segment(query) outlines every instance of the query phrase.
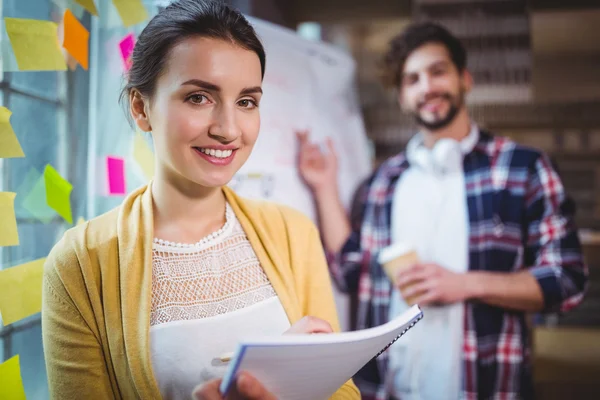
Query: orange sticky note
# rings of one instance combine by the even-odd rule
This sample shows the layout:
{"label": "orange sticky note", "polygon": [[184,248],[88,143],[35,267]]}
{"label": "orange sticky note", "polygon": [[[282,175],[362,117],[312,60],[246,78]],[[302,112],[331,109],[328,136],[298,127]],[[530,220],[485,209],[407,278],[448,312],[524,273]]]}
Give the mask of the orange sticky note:
{"label": "orange sticky note", "polygon": [[94,0],[75,0],[76,3],[80,5],[85,9],[91,14],[98,17],[98,13]]}
{"label": "orange sticky note", "polygon": [[64,28],[64,37],[63,46],[73,58],[75,58],[80,65],[86,70],[88,69],[88,63],[89,57],[88,52],[89,32],[76,18],[68,8],[64,14],[63,22]]}

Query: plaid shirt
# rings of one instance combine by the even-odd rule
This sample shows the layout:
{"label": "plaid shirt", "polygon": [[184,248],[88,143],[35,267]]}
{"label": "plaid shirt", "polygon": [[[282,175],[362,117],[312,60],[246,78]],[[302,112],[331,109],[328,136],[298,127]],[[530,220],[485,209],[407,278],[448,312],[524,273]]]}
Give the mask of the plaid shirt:
{"label": "plaid shirt", "polygon": [[[464,157],[464,168],[469,220],[469,271],[512,272],[527,269],[537,280],[543,293],[546,312],[569,310],[581,302],[587,282],[587,269],[583,261],[578,235],[570,216],[562,211],[566,197],[562,183],[546,155],[532,149],[520,146],[508,139],[481,132],[479,140],[472,152]],[[339,254],[330,255],[330,266],[334,280],[343,291],[357,293],[358,301],[357,330],[387,323],[392,285],[377,260],[378,251],[390,244],[391,210],[395,185],[409,165],[406,156],[402,153],[384,162],[364,185],[358,200],[357,217],[350,237]],[[529,364],[530,358],[529,338],[524,312],[513,311],[478,302],[465,302],[462,399],[529,399],[533,397],[533,388]],[[365,399],[382,400],[389,398],[383,380],[386,374],[388,356],[387,351],[366,365],[354,378]]]}

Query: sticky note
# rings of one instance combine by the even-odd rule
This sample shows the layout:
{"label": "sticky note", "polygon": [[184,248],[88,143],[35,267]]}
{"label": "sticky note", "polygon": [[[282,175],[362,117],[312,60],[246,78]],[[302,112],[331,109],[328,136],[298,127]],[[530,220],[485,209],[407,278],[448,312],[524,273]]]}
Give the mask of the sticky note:
{"label": "sticky note", "polygon": [[65,70],[67,67],[60,46],[58,36],[58,26],[55,22],[5,17],[4,19],[7,33],[9,37],[18,66],[21,71]]}
{"label": "sticky note", "polygon": [[5,38],[0,38],[0,48],[1,56],[0,54],[2,65],[2,70],[5,72],[15,72],[20,71],[9,39],[7,35],[4,34]]}
{"label": "sticky note", "polygon": [[126,192],[124,162],[123,158],[108,156],[106,159],[106,163],[108,182],[108,191],[109,195],[125,195]]}
{"label": "sticky note", "polygon": [[133,157],[142,170],[147,179],[152,179],[154,174],[154,155],[152,151],[142,135],[138,132],[136,132],[134,139]]}
{"label": "sticky note", "polygon": [[64,14],[63,22],[64,28],[64,37],[63,46],[73,58],[75,58],[80,65],[86,70],[88,69],[88,63],[89,57],[88,53],[89,33],[87,29],[77,20],[70,10],[67,9]]}
{"label": "sticky note", "polygon": [[9,192],[0,192],[0,221],[2,222],[0,225],[0,246],[15,246],[19,244],[19,239],[18,235],[16,217],[14,207],[14,200],[17,193]]}
{"label": "sticky note", "polygon": [[4,326],[8,325],[41,311],[42,283],[43,269],[45,258],[41,258],[24,264],[4,269],[0,271],[0,311]]}
{"label": "sticky note", "polygon": [[46,203],[46,187],[44,177],[36,169],[31,168],[16,191],[17,195],[16,214],[25,218],[33,217],[46,224],[50,222],[56,217],[56,212]]}
{"label": "sticky note", "polygon": [[0,158],[15,158],[24,157],[24,153],[10,123],[10,117],[13,113],[5,107],[0,107]]}
{"label": "sticky note", "polygon": [[75,0],[76,3],[80,5],[91,14],[98,17],[98,13],[94,0]]}
{"label": "sticky note", "polygon": [[22,380],[20,368],[19,355],[15,355],[0,365],[0,398],[4,400],[26,400],[26,397]]}
{"label": "sticky note", "polygon": [[124,67],[125,71],[129,71],[132,62],[131,57],[132,56],[135,44],[135,38],[133,33],[130,33],[122,39],[119,43],[120,52]]}
{"label": "sticky note", "polygon": [[69,223],[73,224],[70,200],[70,194],[73,188],[71,184],[66,180],[50,165],[46,165],[44,172],[44,180],[46,191],[46,203]]}
{"label": "sticky note", "polygon": [[112,0],[122,21],[124,26],[127,27],[143,22],[148,19],[148,14],[141,1],[142,0]]}

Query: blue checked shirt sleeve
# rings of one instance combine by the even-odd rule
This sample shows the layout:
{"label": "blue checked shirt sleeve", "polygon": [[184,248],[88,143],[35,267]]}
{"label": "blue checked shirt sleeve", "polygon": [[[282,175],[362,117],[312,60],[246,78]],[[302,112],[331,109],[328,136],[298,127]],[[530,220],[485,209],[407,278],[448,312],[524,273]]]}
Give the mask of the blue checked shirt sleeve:
{"label": "blue checked shirt sleeve", "polygon": [[571,215],[565,211],[565,203],[567,199],[563,185],[557,173],[553,168],[548,157],[543,155],[537,158],[528,182],[526,196],[527,240],[524,257],[525,265],[530,266],[530,271],[537,280],[542,290],[545,304],[545,312],[566,311],[578,305],[581,301],[587,285],[588,271],[584,261],[578,235]]}
{"label": "blue checked shirt sleeve", "polygon": [[358,190],[354,200],[350,217],[352,230],[350,235],[340,252],[336,253],[331,252],[327,252],[327,259],[333,280],[340,291],[348,293],[353,293],[358,291],[359,281],[361,273],[365,264],[365,259],[366,255],[361,246],[361,227],[363,223],[364,210],[368,200],[368,186],[366,181]]}

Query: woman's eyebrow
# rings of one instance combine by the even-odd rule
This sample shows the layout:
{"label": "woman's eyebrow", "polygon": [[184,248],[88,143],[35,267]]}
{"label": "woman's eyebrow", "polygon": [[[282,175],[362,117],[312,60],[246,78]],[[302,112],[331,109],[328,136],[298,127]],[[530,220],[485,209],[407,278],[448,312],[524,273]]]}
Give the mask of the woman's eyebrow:
{"label": "woman's eyebrow", "polygon": [[[191,79],[183,82],[181,86],[191,85],[210,91],[216,92],[220,92],[221,88],[217,85],[209,82],[198,79]],[[255,87],[250,87],[242,89],[240,93],[242,95],[254,94],[258,93],[262,94],[263,92],[261,86],[253,86]]]}

